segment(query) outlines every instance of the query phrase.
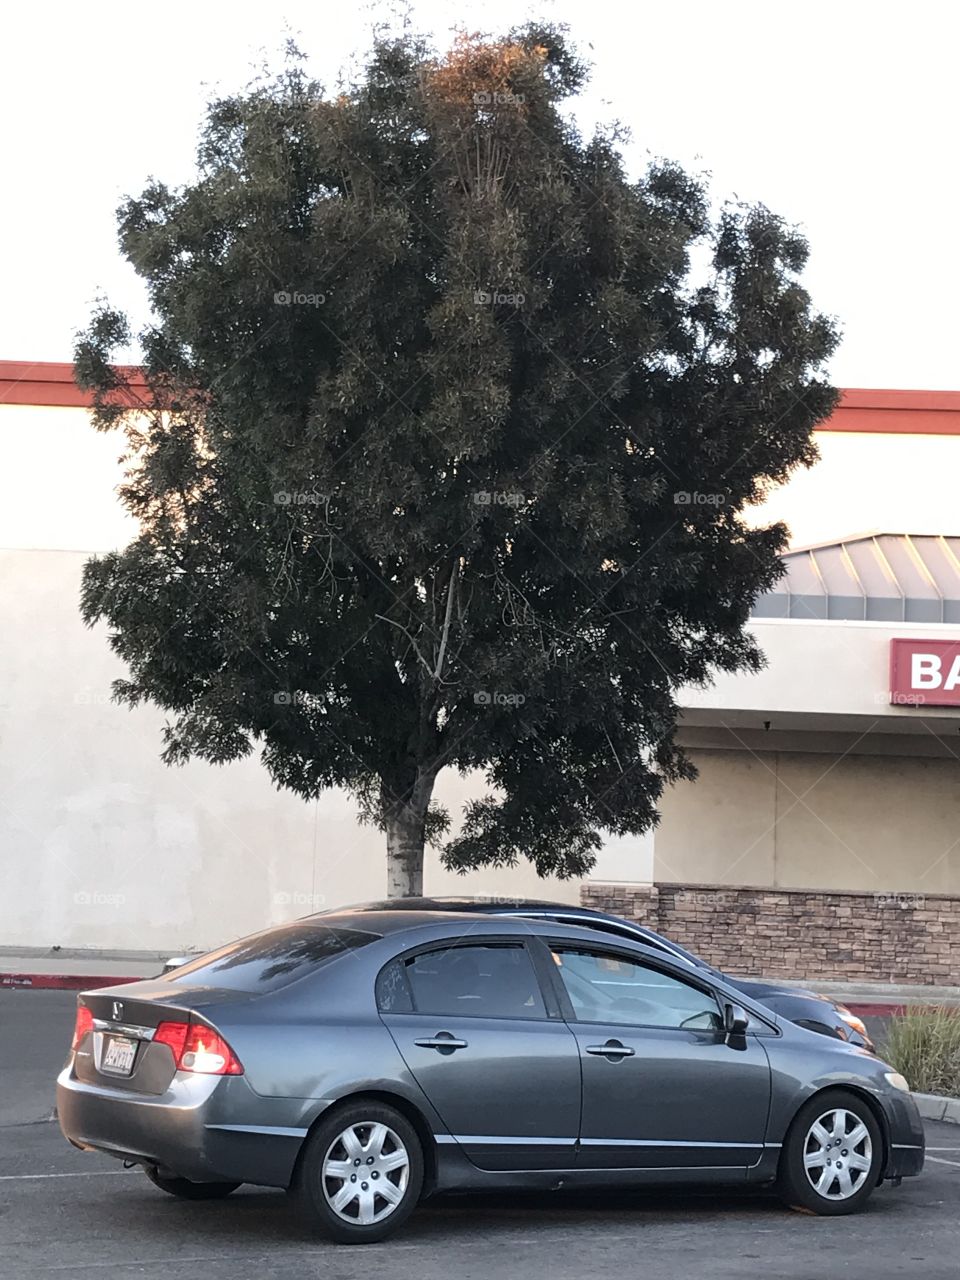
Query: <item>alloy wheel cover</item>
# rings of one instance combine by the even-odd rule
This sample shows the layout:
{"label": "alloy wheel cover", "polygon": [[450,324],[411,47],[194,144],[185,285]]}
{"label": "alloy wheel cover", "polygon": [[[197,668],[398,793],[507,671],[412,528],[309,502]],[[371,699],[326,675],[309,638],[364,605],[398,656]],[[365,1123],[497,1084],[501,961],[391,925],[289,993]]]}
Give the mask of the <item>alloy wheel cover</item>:
{"label": "alloy wheel cover", "polygon": [[322,1162],[321,1182],[325,1200],[339,1219],[352,1225],[368,1226],[381,1222],[392,1214],[405,1197],[410,1173],[410,1158],[404,1143],[394,1130],[381,1122],[356,1122],[346,1127],[329,1146]]}
{"label": "alloy wheel cover", "polygon": [[803,1158],[805,1175],[814,1191],[825,1199],[833,1201],[847,1200],[857,1193],[869,1177],[873,1162],[873,1146],[869,1131],[859,1115],[845,1108],[836,1108],[825,1112],[809,1127],[803,1147]]}

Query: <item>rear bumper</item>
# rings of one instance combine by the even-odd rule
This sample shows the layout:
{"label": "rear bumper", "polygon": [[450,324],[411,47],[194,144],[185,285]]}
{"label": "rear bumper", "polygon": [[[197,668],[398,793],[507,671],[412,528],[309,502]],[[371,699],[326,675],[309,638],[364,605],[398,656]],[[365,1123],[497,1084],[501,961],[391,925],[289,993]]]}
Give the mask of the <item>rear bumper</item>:
{"label": "rear bumper", "polygon": [[236,1181],[271,1186],[288,1186],[309,1123],[304,1114],[307,1100],[264,1098],[254,1093],[243,1076],[225,1077],[178,1074],[163,1095],[146,1095],[84,1083],[74,1077],[69,1063],[57,1079],[57,1109],[63,1136],[76,1145],[138,1163],[157,1165],[164,1172],[196,1181]]}

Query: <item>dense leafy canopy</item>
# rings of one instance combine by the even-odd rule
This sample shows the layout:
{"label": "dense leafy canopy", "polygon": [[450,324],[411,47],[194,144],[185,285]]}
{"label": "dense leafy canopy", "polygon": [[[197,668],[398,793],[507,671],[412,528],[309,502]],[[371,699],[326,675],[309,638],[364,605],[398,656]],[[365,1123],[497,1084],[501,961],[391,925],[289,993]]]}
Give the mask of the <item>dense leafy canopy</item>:
{"label": "dense leafy canopy", "polygon": [[[87,564],[82,605],[88,623],[103,619],[130,675],[116,690],[130,704],[147,699],[170,711],[165,759],[228,761],[258,748],[275,783],[304,797],[344,785],[387,832],[391,891],[418,890],[424,837],[443,840],[449,817],[430,805],[440,767],[485,771],[490,795],[470,805],[443,855],[453,868],[531,858],[541,873],[583,874],[604,832],[640,832],[652,824],[663,785],[693,772],[674,739],[679,686],[761,662],[744,625],[753,599],[777,579],[784,527],[748,528],[742,509],[815,455],[810,432],[836,398],[819,373],[837,338],[797,280],[808,253],[802,237],[763,207],[730,206],[713,215],[703,182],[664,162],[634,181],[623,170],[616,132],[581,139],[563,107],[586,75],[560,30],[532,27],[498,40],[463,38],[441,59],[412,37],[378,41],[360,81],[331,98],[292,61],[279,76],[210,106],[194,184],[175,191],[156,181],[119,210],[122,250],[148,284],[156,323],[140,337],[151,403],[140,405],[109,357],[129,336],[124,318],[103,306],[77,344],[78,379],[96,392],[98,427],[126,426],[130,446],[123,500],[141,527],[131,546]],[[710,265],[695,282],[691,254]]]}

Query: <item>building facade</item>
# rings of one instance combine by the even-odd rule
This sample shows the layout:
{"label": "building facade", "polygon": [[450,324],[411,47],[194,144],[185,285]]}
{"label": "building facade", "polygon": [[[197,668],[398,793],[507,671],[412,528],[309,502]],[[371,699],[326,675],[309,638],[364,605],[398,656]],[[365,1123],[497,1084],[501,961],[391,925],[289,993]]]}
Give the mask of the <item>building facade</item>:
{"label": "building facade", "polygon": [[960,393],[847,391],[835,416],[817,433],[821,461],[770,495],[755,517],[786,519],[794,536],[779,588],[757,601],[751,625],[768,662],[759,675],[718,676],[710,689],[685,691],[681,737],[700,773],[696,782],[679,784],[666,796],[653,842],[651,886],[599,874],[584,887],[584,901],[643,919],[730,968],[774,975],[957,984],[960,979],[960,542],[955,487],[960,455]]}
{"label": "building facade", "polygon": [[[849,391],[818,437],[821,461],[768,495],[755,520],[786,519],[793,534],[783,583],[758,603],[751,623],[768,663],[757,676],[719,676],[711,688],[684,692],[681,734],[700,776],[667,794],[656,832],[607,844],[585,883],[539,881],[530,868],[456,876],[429,859],[426,892],[580,899],[644,918],[727,968],[797,977],[828,976],[935,982],[954,982],[960,935],[960,543],[954,476],[960,457],[960,393]],[[217,769],[199,762],[168,770],[159,760],[163,713],[149,707],[127,710],[110,702],[110,682],[122,673],[101,629],[85,630],[78,613],[79,576],[87,555],[126,543],[134,531],[117,500],[120,439],[93,433],[69,365],[0,365],[0,601],[0,843],[7,891],[0,901],[0,946],[168,951],[201,946],[314,910],[384,894],[383,837],[356,822],[350,797],[332,791],[312,805],[274,790],[256,758]],[[453,814],[482,784],[442,774],[437,788]]]}

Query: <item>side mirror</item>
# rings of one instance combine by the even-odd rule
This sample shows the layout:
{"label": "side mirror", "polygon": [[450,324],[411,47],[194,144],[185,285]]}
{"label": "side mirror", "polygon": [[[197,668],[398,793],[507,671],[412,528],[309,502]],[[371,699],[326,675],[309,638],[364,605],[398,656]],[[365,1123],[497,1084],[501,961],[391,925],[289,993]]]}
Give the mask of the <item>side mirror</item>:
{"label": "side mirror", "polygon": [[742,1038],[746,1033],[749,1023],[749,1014],[740,1006],[729,1002],[724,1005],[724,1028],[728,1042],[734,1038]]}
{"label": "side mirror", "polygon": [[192,957],[188,956],[175,956],[167,959],[164,963],[161,975],[165,975],[181,967],[189,962]]}

